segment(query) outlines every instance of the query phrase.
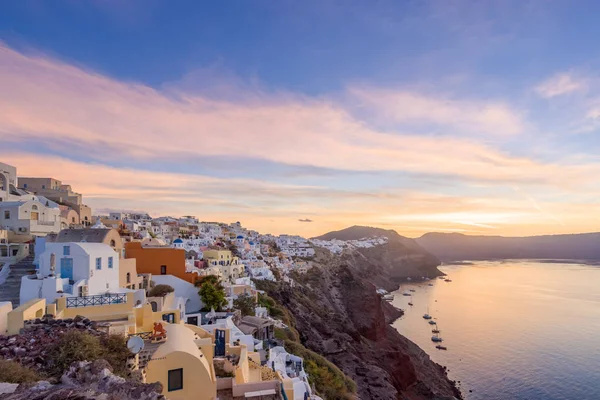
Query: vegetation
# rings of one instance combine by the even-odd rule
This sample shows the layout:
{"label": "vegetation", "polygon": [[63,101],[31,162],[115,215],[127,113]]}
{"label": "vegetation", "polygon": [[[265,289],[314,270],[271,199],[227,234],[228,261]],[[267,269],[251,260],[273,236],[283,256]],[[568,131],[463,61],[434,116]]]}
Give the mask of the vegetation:
{"label": "vegetation", "polygon": [[285,347],[288,352],[303,358],[305,370],[309,376],[309,380],[314,384],[317,391],[321,396],[328,400],[345,400],[354,399],[357,387],[355,382],[344,374],[339,368],[322,356],[306,348],[300,343],[289,340],[285,340]]}
{"label": "vegetation", "polygon": [[212,279],[205,279],[201,282],[200,287],[199,294],[203,303],[205,307],[202,309],[205,311],[210,311],[212,307],[216,311],[221,311],[227,304],[225,293],[223,288],[218,280]]}
{"label": "vegetation", "polygon": [[121,336],[112,335],[98,337],[86,332],[76,331],[71,331],[64,334],[48,351],[47,359],[51,361],[49,372],[52,376],[60,377],[64,371],[68,369],[73,362],[80,361],[94,361],[98,359],[104,359],[111,365],[115,374],[122,376],[127,376],[127,360],[131,355],[126,345],[125,339]]}
{"label": "vegetation", "polygon": [[31,382],[36,382],[43,379],[38,373],[16,362],[7,360],[0,360],[0,382],[13,383],[17,384]]}
{"label": "vegetation", "polygon": [[[356,383],[342,372],[339,368],[322,356],[308,349],[301,343],[299,334],[295,327],[295,320],[286,308],[278,303],[272,298],[265,294],[259,294],[258,303],[259,305],[267,308],[271,316],[280,320],[289,327],[287,329],[275,328],[275,335],[276,339],[282,340],[287,351],[296,355],[304,359],[304,367],[309,377],[310,382],[315,385],[316,391],[323,397],[328,400],[342,400],[355,399]],[[265,281],[260,281],[256,283],[258,288],[269,292],[279,290],[277,283]]]}
{"label": "vegetation", "polygon": [[156,285],[149,291],[148,296],[151,297],[163,297],[170,293],[174,292],[174,288],[169,285],[163,284],[159,284],[157,285]]}
{"label": "vegetation", "polygon": [[256,302],[253,295],[248,294],[243,294],[238,296],[238,298],[234,300],[233,304],[234,308],[240,310],[242,316],[254,316],[255,312]]}

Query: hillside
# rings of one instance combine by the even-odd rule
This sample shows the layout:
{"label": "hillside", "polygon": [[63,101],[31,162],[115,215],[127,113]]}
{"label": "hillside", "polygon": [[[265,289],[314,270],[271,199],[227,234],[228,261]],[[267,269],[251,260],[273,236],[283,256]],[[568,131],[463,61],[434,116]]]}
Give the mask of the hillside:
{"label": "hillside", "polygon": [[[444,368],[432,362],[428,355],[416,345],[398,333],[389,323],[403,314],[379,297],[376,291],[379,282],[385,283],[391,291],[399,286],[389,281],[389,273],[394,270],[393,261],[402,255],[411,256],[394,243],[391,249],[359,249],[338,256],[318,248],[313,268],[303,275],[292,275],[295,282],[294,287],[282,282],[257,282],[258,287],[266,292],[291,315],[293,331],[297,331],[301,344],[331,361],[356,383],[358,398],[386,400],[405,399],[417,400],[460,397],[460,393],[447,378]],[[398,264],[397,275],[399,279],[401,272],[432,268],[430,263],[421,264],[418,258],[404,259],[404,267]],[[325,396],[328,400],[349,399],[341,394]],[[294,345],[286,340],[286,346]]]}
{"label": "hillside", "polygon": [[443,274],[436,268],[440,264],[440,260],[422,247],[413,239],[404,237],[392,230],[360,226],[355,226],[342,230],[328,233],[313,239],[324,240],[358,240],[366,237],[383,236],[388,238],[387,244],[369,248],[362,248],[356,251],[342,253],[342,258],[348,261],[360,262],[363,267],[364,278],[369,280],[375,285],[389,290],[395,288],[397,283],[408,278],[435,277]]}
{"label": "hillside", "polygon": [[562,235],[553,235],[522,237],[481,236],[472,236],[455,233],[428,233],[415,240],[418,244],[445,262],[464,260],[505,259],[557,259],[580,260],[600,260],[600,233],[593,233]]}
{"label": "hillside", "polygon": [[389,238],[391,236],[399,236],[395,231],[372,227],[362,226],[356,226],[349,227],[342,230],[329,232],[323,235],[317,237],[311,238],[318,240],[331,240],[335,239],[340,240],[356,240],[368,237],[379,236],[384,236]]}

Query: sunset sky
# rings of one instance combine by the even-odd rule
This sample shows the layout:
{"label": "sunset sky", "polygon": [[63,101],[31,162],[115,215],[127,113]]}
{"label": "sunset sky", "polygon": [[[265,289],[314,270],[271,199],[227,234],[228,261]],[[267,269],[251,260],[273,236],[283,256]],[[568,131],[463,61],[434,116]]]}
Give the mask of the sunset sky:
{"label": "sunset sky", "polygon": [[595,1],[326,1],[24,1],[4,2],[0,14],[0,161],[16,166],[20,176],[54,177],[72,185],[96,212],[120,209],[146,211],[153,215],[194,215],[203,220],[237,222],[266,233],[295,233],[310,236],[356,224],[389,228],[412,238],[429,231],[511,236],[599,231],[600,223],[600,53],[598,49],[600,4]]}

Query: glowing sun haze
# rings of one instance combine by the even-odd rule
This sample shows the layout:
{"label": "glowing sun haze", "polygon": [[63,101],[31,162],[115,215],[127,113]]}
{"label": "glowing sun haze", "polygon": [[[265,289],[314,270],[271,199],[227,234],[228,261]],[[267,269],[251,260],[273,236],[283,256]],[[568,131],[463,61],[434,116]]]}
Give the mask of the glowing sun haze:
{"label": "glowing sun haze", "polygon": [[[597,231],[600,220],[600,114],[599,79],[592,73],[599,62],[592,39],[559,49],[547,44],[559,37],[579,38],[579,30],[600,31],[591,18],[558,4],[544,7],[545,2],[488,2],[486,6],[460,1],[413,4],[308,2],[306,8],[284,3],[237,4],[242,9],[233,16],[217,5],[132,2],[125,3],[97,2],[86,3],[57,2],[59,12],[41,3],[12,3],[0,19],[0,161],[16,166],[20,176],[54,177],[72,185],[97,212],[120,209],[146,211],[153,215],[194,215],[202,220],[237,221],[263,232],[312,235],[357,224],[391,228],[410,237],[430,231],[452,231],[477,234],[520,235]],[[576,13],[578,25],[567,22]]]}

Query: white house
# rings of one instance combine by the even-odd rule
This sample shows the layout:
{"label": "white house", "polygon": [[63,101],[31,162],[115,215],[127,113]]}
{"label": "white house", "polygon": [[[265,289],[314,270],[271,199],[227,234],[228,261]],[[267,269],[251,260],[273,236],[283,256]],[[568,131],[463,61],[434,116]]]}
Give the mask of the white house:
{"label": "white house", "polygon": [[57,297],[66,296],[84,296],[129,291],[119,287],[119,257],[110,246],[102,243],[66,242],[62,243],[46,243],[46,251],[39,256],[39,268],[36,275],[27,275],[22,278],[20,296],[21,304],[33,298],[44,298],[49,302],[53,302]]}
{"label": "white house", "polygon": [[45,236],[49,233],[58,233],[61,229],[61,224],[60,209],[47,206],[36,200],[19,201],[0,202],[0,228],[12,231],[18,234],[28,234],[38,236]]}

